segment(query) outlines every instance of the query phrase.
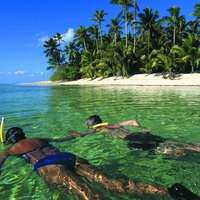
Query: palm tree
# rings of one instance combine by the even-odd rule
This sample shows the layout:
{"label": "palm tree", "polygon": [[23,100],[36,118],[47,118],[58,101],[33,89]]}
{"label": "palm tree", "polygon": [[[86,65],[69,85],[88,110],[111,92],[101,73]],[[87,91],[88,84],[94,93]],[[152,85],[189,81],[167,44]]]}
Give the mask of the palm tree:
{"label": "palm tree", "polygon": [[148,53],[149,51],[150,40],[152,44],[153,43],[152,39],[158,34],[158,32],[157,28],[159,24],[159,21],[155,21],[159,18],[159,14],[158,11],[156,11],[153,13],[152,9],[150,9],[146,7],[143,11],[145,12],[143,13],[139,13],[138,15],[140,19],[140,21],[137,21],[137,23],[139,26],[137,27],[138,31],[138,34],[143,35],[147,34],[147,47]]}
{"label": "palm tree", "polygon": [[104,20],[105,22],[104,16],[105,16],[108,14],[103,11],[105,10],[98,11],[97,9],[95,13],[95,14],[92,15],[96,18],[90,18],[90,20],[92,20],[96,21],[99,28],[99,31],[101,39],[101,45],[102,43],[102,26],[101,25]]}
{"label": "palm tree", "polygon": [[194,8],[195,8],[195,11],[193,12],[191,12],[191,16],[195,16],[196,18],[196,19],[193,24],[193,28],[194,28],[196,33],[199,34],[199,32],[200,32],[198,28],[199,28],[200,24],[200,3],[196,4]]}
{"label": "palm tree", "polygon": [[48,63],[51,65],[47,67],[48,71],[50,69],[56,69],[60,68],[62,64],[65,60],[65,59],[64,55],[62,55],[59,48],[58,49],[59,45],[60,44],[58,44],[56,39],[52,38],[48,39],[50,40],[45,41],[44,45],[43,46],[47,49],[43,51],[46,55],[46,57],[50,57],[48,61]]}
{"label": "palm tree", "polygon": [[148,74],[152,73],[155,67],[156,68],[158,67],[157,62],[158,58],[157,57],[158,51],[154,49],[155,50],[153,50],[146,56],[147,55],[142,55],[140,58],[143,64],[143,67],[140,68],[140,71],[144,72]]}
{"label": "palm tree", "polygon": [[118,38],[119,40],[121,33],[122,35],[122,27],[119,25],[120,23],[118,18],[114,18],[112,19],[111,20],[111,24],[106,25],[106,27],[110,28],[109,29],[108,32],[114,39],[113,38],[114,44],[115,46],[117,43]]}
{"label": "palm tree", "polygon": [[43,51],[45,52],[44,53],[46,54],[46,57],[51,57],[54,53],[54,52],[58,50],[58,46],[60,46],[56,43],[58,42],[52,38],[50,38],[50,39],[45,41],[43,46],[47,49]]}
{"label": "palm tree", "polygon": [[80,72],[81,72],[83,77],[87,77],[92,79],[96,78],[96,69],[97,71],[96,66],[97,66],[96,57],[96,51],[86,51],[88,52],[84,52],[81,57],[81,65]]}
{"label": "palm tree", "polygon": [[180,8],[175,6],[172,7],[168,9],[168,10],[171,16],[169,16],[163,17],[163,20],[166,20],[168,23],[167,28],[173,30],[173,44],[176,44],[176,35],[177,35],[179,30],[180,30],[182,24],[185,23],[185,16],[183,15],[180,16]]}
{"label": "palm tree", "polygon": [[128,48],[123,45],[122,42],[119,42],[114,49],[113,56],[113,62],[115,66],[116,70],[115,69],[116,73],[117,76],[128,77],[130,69],[130,64],[132,60],[133,56],[131,55],[132,49],[131,45],[128,46]]}
{"label": "palm tree", "polygon": [[[126,18],[127,24],[127,36],[129,33],[129,26],[132,25],[133,19],[134,21],[133,13],[128,11],[126,16],[128,17]],[[125,16],[122,17],[124,21],[125,23]]]}
{"label": "palm tree", "polygon": [[[137,0],[134,0],[133,4],[134,10],[134,15],[133,13],[134,21],[135,22],[136,21],[137,11],[139,11],[139,8],[137,4]],[[133,27],[134,41],[134,49],[133,50],[135,54],[136,39],[136,28],[135,23],[133,23]]]}
{"label": "palm tree", "polygon": [[197,3],[194,8],[195,8],[195,11],[193,12],[191,12],[191,16],[195,16],[196,17],[198,22],[200,22],[200,3]]}
{"label": "palm tree", "polygon": [[63,36],[59,33],[57,33],[55,37],[54,35],[53,37],[55,40],[56,41],[57,41],[60,48],[60,51],[62,51],[62,47],[61,49],[62,44],[61,43],[66,41],[63,40]]}
{"label": "palm tree", "polygon": [[133,7],[133,3],[131,2],[134,0],[111,0],[110,3],[113,4],[118,5],[123,7],[123,10],[119,13],[119,17],[123,12],[124,14],[125,27],[126,43],[126,48],[128,45],[128,26],[127,13],[129,8],[132,7]]}
{"label": "palm tree", "polygon": [[172,52],[178,54],[179,57],[181,61],[183,61],[185,63],[189,62],[191,67],[191,73],[194,73],[195,67],[195,65],[197,69],[200,61],[200,49],[199,47],[200,43],[199,39],[194,36],[193,34],[189,34],[188,37],[188,38],[183,39],[182,44],[181,46],[176,45],[172,47]]}
{"label": "palm tree", "polygon": [[164,68],[163,76],[164,78],[168,78],[173,79],[173,66],[174,68],[173,64],[174,64],[172,57],[170,55],[166,55],[166,54],[161,53],[157,55],[158,61],[157,60],[157,65],[162,67],[163,68]]}
{"label": "palm tree", "polygon": [[56,36],[53,36],[54,40],[58,43],[59,50],[58,51],[60,55],[59,56],[60,58],[63,57],[62,54],[62,42],[66,42],[62,39],[64,37],[59,33],[57,33]]}
{"label": "palm tree", "polygon": [[51,70],[49,69],[55,70],[59,70],[61,67],[60,68],[61,64],[60,66],[61,62],[60,55],[59,51],[55,51],[53,55],[52,53],[52,55],[48,60],[49,67],[48,65],[47,70]]}
{"label": "palm tree", "polygon": [[135,0],[133,1],[134,13],[134,20],[136,20],[137,12],[139,9],[137,2],[137,0]]}
{"label": "palm tree", "polygon": [[88,32],[90,33],[91,38],[94,38],[96,46],[96,50],[98,51],[99,50],[99,46],[98,42],[99,34],[98,25],[92,25],[92,26],[88,28]]}
{"label": "palm tree", "polygon": [[75,33],[75,39],[73,39],[79,43],[79,44],[83,43],[83,48],[86,52],[87,51],[87,47],[86,42],[88,38],[87,30],[88,31],[85,27],[86,26],[80,26]]}
{"label": "palm tree", "polygon": [[66,58],[68,59],[70,67],[71,66],[79,66],[80,61],[81,53],[78,47],[74,41],[71,42],[67,45],[65,46],[65,50],[64,50],[66,54]]}

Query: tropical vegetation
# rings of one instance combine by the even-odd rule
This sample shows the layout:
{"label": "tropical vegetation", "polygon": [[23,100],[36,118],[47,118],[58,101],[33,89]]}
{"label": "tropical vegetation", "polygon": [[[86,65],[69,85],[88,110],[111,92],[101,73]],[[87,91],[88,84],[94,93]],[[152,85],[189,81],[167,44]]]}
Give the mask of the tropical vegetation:
{"label": "tropical vegetation", "polygon": [[103,10],[96,10],[90,20],[94,21],[93,25],[89,27],[81,26],[76,30],[73,41],[66,44],[63,43],[63,37],[59,32],[44,43],[44,52],[48,60],[48,70],[53,70],[52,81],[61,80],[76,80],[82,78],[89,78],[93,79],[97,77],[106,78],[112,76],[116,76],[128,77],[135,74],[142,73],[160,73],[166,78],[172,78],[179,73],[191,73],[198,72],[199,68],[200,58],[200,3],[194,5],[194,11],[190,13],[196,20],[186,22],[185,16],[181,14],[181,8],[174,6],[168,9],[168,16],[159,17],[159,12],[147,7],[140,12],[138,5],[136,0],[111,0],[110,3],[121,8],[121,12],[116,14],[115,18],[111,19],[110,23],[106,25],[107,31],[103,30],[102,24],[108,14]]}

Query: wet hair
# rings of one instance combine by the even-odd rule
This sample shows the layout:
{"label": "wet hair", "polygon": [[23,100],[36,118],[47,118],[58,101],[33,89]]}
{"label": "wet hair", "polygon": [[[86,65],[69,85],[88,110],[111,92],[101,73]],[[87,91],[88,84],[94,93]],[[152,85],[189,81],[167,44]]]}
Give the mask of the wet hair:
{"label": "wet hair", "polygon": [[13,127],[9,129],[6,133],[6,143],[13,144],[14,144],[23,139],[27,139],[26,138],[25,134],[21,128],[17,127]]}
{"label": "wet hair", "polygon": [[89,117],[88,117],[86,121],[86,125],[89,126],[93,126],[97,124],[102,123],[102,119],[97,115],[93,115]]}

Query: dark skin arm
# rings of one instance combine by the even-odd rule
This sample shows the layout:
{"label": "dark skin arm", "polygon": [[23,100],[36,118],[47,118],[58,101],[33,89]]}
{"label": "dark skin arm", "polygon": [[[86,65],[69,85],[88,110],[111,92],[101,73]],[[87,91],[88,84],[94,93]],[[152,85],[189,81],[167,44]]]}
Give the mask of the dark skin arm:
{"label": "dark skin arm", "polygon": [[52,139],[48,138],[45,139],[49,142],[60,142],[69,141],[74,139],[78,137],[83,137],[96,132],[96,131],[97,130],[94,129],[90,130],[87,132],[83,134],[79,133],[75,131],[69,130],[68,132],[71,136],[64,138],[50,138]]}
{"label": "dark skin arm", "polygon": [[124,126],[135,126],[141,128],[143,132],[148,132],[150,131],[140,125],[136,120],[129,120],[127,121],[121,122],[114,124],[110,124],[102,126],[96,127],[95,129],[93,128],[86,132],[87,133],[82,134],[75,131],[68,131],[68,132],[71,136],[82,137],[83,137],[90,134],[97,132],[105,132],[109,133],[109,130],[122,128]]}
{"label": "dark skin arm", "polygon": [[[114,124],[110,124],[98,127],[95,129],[96,128],[91,129],[85,133],[83,134],[71,130],[67,132],[71,135],[71,139],[74,139],[76,137],[83,137],[90,134],[97,132],[101,132],[103,130],[116,129],[120,128],[124,126],[135,126],[141,128],[143,132],[149,132],[149,130],[148,130],[144,127],[143,127],[139,124],[137,120],[127,120],[129,121],[125,121]],[[67,141],[64,139],[65,140],[60,139],[55,139],[52,141],[56,142],[59,141],[57,142]],[[87,121],[85,122],[88,127]]]}
{"label": "dark skin arm", "polygon": [[0,154],[0,169],[7,158],[8,157],[12,154],[10,153],[9,149],[6,150]]}
{"label": "dark skin arm", "polygon": [[99,127],[95,129],[90,129],[85,133],[84,134],[71,130],[68,131],[68,132],[71,136],[71,137],[75,136],[76,137],[82,137],[98,132],[103,132],[101,131],[108,132],[109,132],[109,128],[110,130],[113,129],[117,129],[123,126],[119,125],[120,124],[109,124],[111,125],[107,125]]}
{"label": "dark skin arm", "polygon": [[83,137],[91,134],[96,132],[96,130],[95,129],[91,129],[86,132],[87,133],[82,134],[75,131],[69,130],[68,132],[71,136],[72,138],[74,135],[74,138],[79,137]]}

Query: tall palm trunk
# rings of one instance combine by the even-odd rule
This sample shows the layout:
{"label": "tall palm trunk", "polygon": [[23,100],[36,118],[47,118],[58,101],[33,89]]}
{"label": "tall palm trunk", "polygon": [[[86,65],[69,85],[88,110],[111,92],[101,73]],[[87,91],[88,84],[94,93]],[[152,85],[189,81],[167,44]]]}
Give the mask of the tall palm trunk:
{"label": "tall palm trunk", "polygon": [[87,48],[85,39],[83,39],[84,47],[84,48],[87,53]]}
{"label": "tall palm trunk", "polygon": [[[135,36],[136,32],[136,28],[135,23],[134,24],[133,30],[134,38],[134,46],[133,51],[135,54],[136,40],[136,34]],[[137,4],[137,2],[138,1],[134,0],[134,6],[133,4],[134,8],[134,21],[136,20]]]}
{"label": "tall palm trunk", "polygon": [[173,44],[177,43],[176,42],[176,27],[174,27],[173,34]]}
{"label": "tall palm trunk", "polygon": [[125,14],[125,28],[126,42],[126,48],[128,45],[128,28],[127,15],[127,11]]}

